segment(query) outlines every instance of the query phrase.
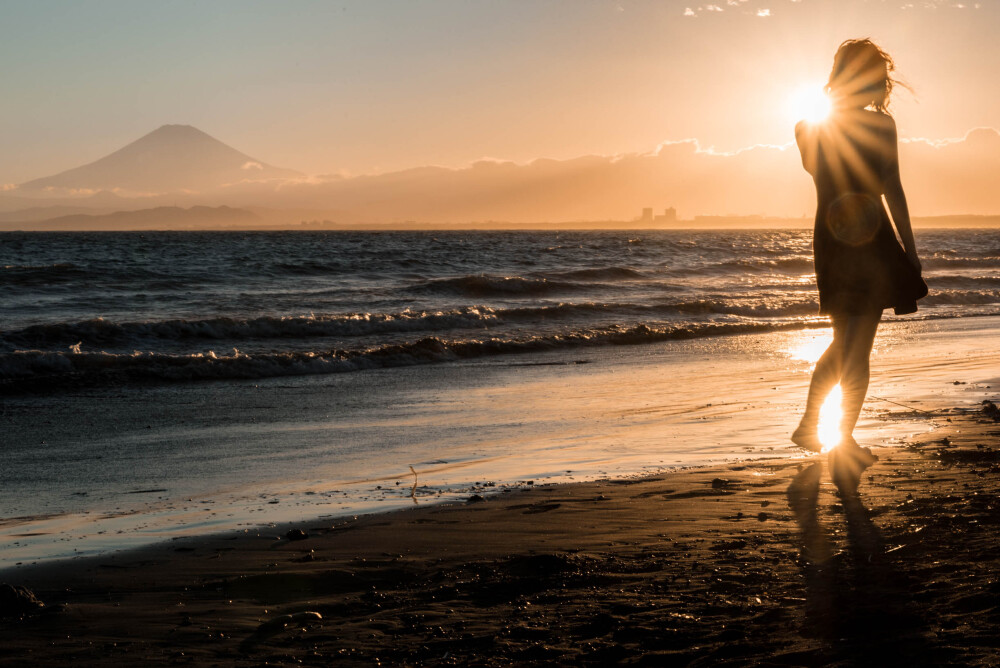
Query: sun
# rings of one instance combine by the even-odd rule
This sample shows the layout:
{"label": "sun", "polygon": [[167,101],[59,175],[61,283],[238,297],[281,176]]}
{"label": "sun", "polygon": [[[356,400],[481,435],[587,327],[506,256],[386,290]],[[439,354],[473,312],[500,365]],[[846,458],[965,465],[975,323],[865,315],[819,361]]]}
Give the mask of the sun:
{"label": "sun", "polygon": [[803,120],[812,123],[822,122],[830,113],[832,106],[829,98],[826,94],[822,85],[816,84],[803,84],[794,89],[788,96],[786,103],[787,112],[790,120],[796,122]]}

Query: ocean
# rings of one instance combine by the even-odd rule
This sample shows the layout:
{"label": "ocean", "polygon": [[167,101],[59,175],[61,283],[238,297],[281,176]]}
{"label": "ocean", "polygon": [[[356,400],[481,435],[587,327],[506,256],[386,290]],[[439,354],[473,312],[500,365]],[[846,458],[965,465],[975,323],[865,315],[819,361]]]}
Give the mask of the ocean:
{"label": "ocean", "polygon": [[[632,345],[659,341],[803,328],[819,325],[809,231],[721,231],[356,233],[320,232],[231,233],[212,232],[0,234],[0,392],[7,394],[85,384],[192,381],[339,373],[513,354],[524,356],[555,349]],[[1000,313],[1000,230],[919,231],[917,237],[931,292],[913,319],[962,318]]]}
{"label": "ocean", "polygon": [[[111,551],[202,533],[237,530],[266,534],[278,523],[314,518],[326,523],[358,513],[502,493],[532,484],[647,475],[679,467],[787,455],[813,363],[831,337],[827,320],[818,316],[809,231],[653,231],[509,232],[306,232],[0,233],[0,567]],[[875,344],[870,395],[856,433],[859,442],[887,444],[928,427],[919,411],[939,406],[974,406],[1000,386],[994,351],[1000,319],[1000,230],[919,230],[916,235],[930,292],[915,315],[886,317]]]}

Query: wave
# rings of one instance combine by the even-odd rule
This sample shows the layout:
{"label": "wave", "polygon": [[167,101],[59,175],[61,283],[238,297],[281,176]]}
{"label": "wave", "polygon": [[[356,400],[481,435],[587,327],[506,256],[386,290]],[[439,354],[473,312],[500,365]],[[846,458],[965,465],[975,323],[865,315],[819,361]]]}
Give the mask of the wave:
{"label": "wave", "polygon": [[590,268],[540,274],[546,278],[578,281],[605,280],[638,280],[648,278],[641,272],[627,267],[615,266],[606,267]]}
{"label": "wave", "polygon": [[929,295],[920,301],[919,305],[971,305],[1000,304],[1000,291],[962,290],[932,290]]}
{"label": "wave", "polygon": [[[810,317],[818,314],[818,301],[811,292],[803,296],[762,299],[716,296],[699,299],[653,303],[615,302],[566,302],[550,305],[501,308],[479,305],[440,311],[406,311],[394,313],[360,313],[337,315],[268,316],[246,319],[222,317],[205,319],[138,322],[120,322],[99,318],[79,322],[36,325],[0,334],[0,349],[65,347],[80,342],[85,347],[115,346],[138,347],[158,341],[223,341],[236,346],[242,341],[322,338],[329,337],[344,338],[426,332],[452,332],[460,330],[499,328],[504,325],[534,325],[555,321],[618,322],[639,319],[671,319],[680,316],[730,316],[765,319]],[[919,304],[924,306],[945,305],[982,305],[1000,303],[1000,291],[980,290],[935,290]]]}
{"label": "wave", "polygon": [[959,275],[940,275],[924,276],[925,280],[934,288],[946,287],[971,289],[970,288],[994,287],[1000,288],[1000,275],[988,276],[979,275],[971,276]]}
{"label": "wave", "polygon": [[[742,321],[676,325],[647,325],[593,327],[555,334],[446,340],[432,335],[410,342],[351,350],[255,352],[249,355],[234,348],[230,354],[218,354],[213,351],[190,354],[177,354],[150,352],[117,353],[84,351],[78,344],[67,351],[21,350],[0,354],[0,394],[15,394],[22,391],[46,390],[83,384],[99,384],[138,381],[177,381],[246,379],[350,372],[368,369],[401,367],[512,354],[535,353],[585,347],[631,345],[709,337],[830,327],[826,319],[817,318],[764,322]],[[923,312],[923,320],[957,317],[944,313]],[[997,314],[991,310],[987,313],[968,313],[968,317]]]}
{"label": "wave", "polygon": [[499,322],[514,320],[540,321],[563,318],[606,316],[655,316],[666,317],[678,315],[732,315],[748,317],[771,318],[809,316],[816,315],[818,311],[818,300],[811,298],[780,302],[754,302],[720,297],[716,298],[655,304],[621,303],[564,303],[552,306],[499,309],[494,310]]}
{"label": "wave", "polygon": [[679,313],[688,314],[720,314],[767,318],[817,315],[819,306],[818,300],[811,298],[781,303],[746,303],[705,299],[679,303],[669,306]]}
{"label": "wave", "polygon": [[82,266],[68,261],[45,265],[0,265],[0,286],[10,286],[34,288],[72,284],[80,285],[86,283],[91,287],[98,285],[105,289],[113,290],[135,288],[145,290],[174,290],[188,288],[191,284],[208,283],[218,280],[218,275],[210,271],[172,273],[168,270],[157,269],[130,264],[99,266]]}
{"label": "wave", "polygon": [[[497,328],[506,324],[524,326],[556,321],[617,322],[640,319],[674,319],[678,316],[731,316],[766,319],[808,317],[818,314],[818,302],[813,291],[802,293],[749,298],[738,296],[712,295],[699,299],[637,303],[633,302],[564,302],[552,305],[499,307],[475,305],[450,310],[281,316],[262,316],[255,318],[218,317],[205,319],[122,322],[99,318],[82,321],[41,324],[0,333],[0,350],[17,348],[44,349],[82,343],[84,347],[118,346],[127,348],[140,347],[160,341],[222,341],[234,346],[244,341],[323,338],[345,338],[425,332],[447,333],[462,330]],[[939,289],[939,281],[933,280],[931,294],[919,303],[924,306],[947,305],[974,306],[1000,303],[1000,290]],[[1000,279],[985,278],[986,285],[1000,284]]]}
{"label": "wave", "polygon": [[448,294],[471,297],[538,296],[595,289],[595,284],[582,284],[574,282],[516,276],[478,274],[458,277],[435,279],[421,282],[409,288],[412,292],[425,293]]}
{"label": "wave", "polygon": [[333,261],[329,262],[314,260],[304,260],[297,262],[283,262],[275,263],[270,269],[270,273],[284,275],[306,275],[304,276],[335,274],[344,272],[346,268],[343,263]]}
{"label": "wave", "polygon": [[533,337],[454,340],[426,337],[413,342],[387,345],[361,350],[333,350],[322,352],[277,352],[246,354],[235,349],[229,355],[218,355],[213,351],[186,355],[136,351],[130,354],[82,351],[79,346],[67,352],[31,350],[0,354],[0,391],[10,393],[42,387],[50,389],[84,383],[113,383],[133,381],[183,381],[217,379],[252,379],[282,376],[340,373],[367,369],[408,366],[507,354],[530,353],[589,346],[629,345],[734,334],[767,332],[829,326],[825,321],[796,321],[779,323],[721,323],[668,327],[653,327],[643,324],[630,327],[615,326]]}
{"label": "wave", "polygon": [[30,265],[14,264],[0,266],[0,283],[24,286],[76,280],[85,275],[86,271],[78,265],[68,262],[40,265]]}
{"label": "wave", "polygon": [[0,272],[42,271],[57,270],[61,270],[77,268],[76,264],[65,262],[67,263],[58,263],[43,265],[4,265],[0,268]]}
{"label": "wave", "polygon": [[43,347],[81,342],[89,346],[138,344],[151,339],[174,341],[196,339],[210,340],[303,338],[329,336],[358,336],[392,333],[486,327],[497,320],[496,312],[488,307],[473,306],[449,311],[406,311],[390,314],[361,313],[342,315],[265,316],[247,319],[225,317],[191,320],[182,319],[145,322],[116,322],[100,318],[72,323],[56,323],[30,326],[16,331],[0,332],[0,341],[12,346]]}
{"label": "wave", "polygon": [[773,270],[801,272],[813,272],[814,264],[812,257],[798,256],[775,259],[752,258],[729,260],[714,264],[709,268],[721,268],[729,270],[773,271]]}
{"label": "wave", "polygon": [[942,257],[936,254],[926,258],[921,258],[921,262],[924,269],[955,268],[985,268],[994,269],[1000,265],[1000,256],[958,257]]}
{"label": "wave", "polygon": [[478,305],[443,311],[406,311],[395,313],[360,313],[340,315],[263,316],[247,319],[224,317],[188,320],[180,319],[140,322],[121,322],[100,318],[77,322],[34,325],[21,329],[0,333],[0,346],[10,349],[63,347],[80,342],[86,347],[113,346],[140,346],[155,341],[240,341],[372,336],[414,332],[444,332],[466,329],[484,329],[508,323],[534,323],[557,320],[636,317],[662,317],[711,314],[769,318],[814,315],[819,307],[814,299],[779,302],[755,302],[718,298],[656,304],[606,302],[560,303],[555,305],[502,308]]}

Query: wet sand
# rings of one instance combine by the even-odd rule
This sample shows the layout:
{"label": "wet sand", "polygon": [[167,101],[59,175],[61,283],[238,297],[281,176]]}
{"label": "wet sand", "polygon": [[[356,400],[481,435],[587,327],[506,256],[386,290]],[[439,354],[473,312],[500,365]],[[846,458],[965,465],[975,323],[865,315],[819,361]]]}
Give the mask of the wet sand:
{"label": "wet sand", "polygon": [[[982,412],[952,409],[921,416],[938,427],[902,448],[883,448],[870,469],[837,465],[838,492],[827,457],[789,458],[684,470],[646,479],[555,485],[325,524],[312,523],[173,542],[126,553],[7,571],[1,579],[30,588],[45,605],[0,623],[0,665],[331,665],[508,665],[512,663],[611,665],[996,665],[1000,660],[1000,476],[1000,424]],[[295,541],[285,536],[292,529],[309,535]]]}

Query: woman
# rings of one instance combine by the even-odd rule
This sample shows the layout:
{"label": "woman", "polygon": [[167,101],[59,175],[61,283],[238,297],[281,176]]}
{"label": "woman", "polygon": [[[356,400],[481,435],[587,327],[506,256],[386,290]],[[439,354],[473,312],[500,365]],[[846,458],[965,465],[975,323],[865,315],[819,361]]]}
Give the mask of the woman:
{"label": "woman", "polygon": [[[829,392],[840,382],[842,391],[841,453],[851,454],[863,464],[872,462],[870,451],[860,448],[852,436],[868,387],[870,353],[883,309],[892,307],[897,314],[916,312],[916,301],[926,294],[899,172],[896,125],[887,110],[894,81],[890,76],[895,66],[890,56],[868,39],[846,41],[838,48],[827,86],[833,109],[827,120],[814,124],[800,122],[794,129],[804,168],[814,177],[818,203],[814,232],[814,252],[821,314],[831,316],[835,339],[817,363],[811,380],[805,413],[790,439],[799,446],[818,453],[822,448],[817,431],[820,408]],[[899,246],[883,201],[883,196],[902,242]]]}

